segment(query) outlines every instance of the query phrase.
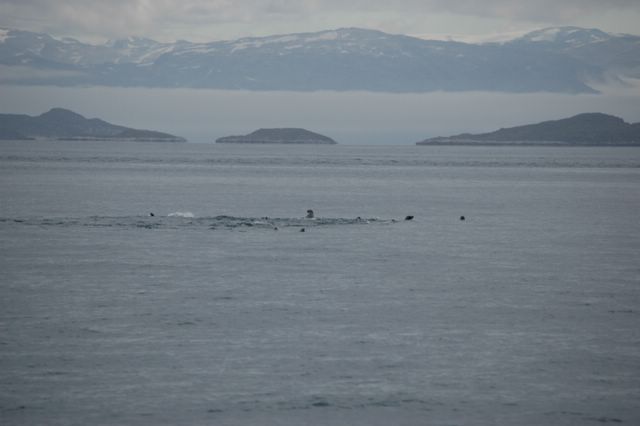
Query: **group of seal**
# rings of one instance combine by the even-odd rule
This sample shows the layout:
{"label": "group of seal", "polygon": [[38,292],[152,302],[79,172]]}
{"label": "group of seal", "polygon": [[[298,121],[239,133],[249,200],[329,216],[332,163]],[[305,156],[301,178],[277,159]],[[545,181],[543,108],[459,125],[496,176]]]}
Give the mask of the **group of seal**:
{"label": "group of seal", "polygon": [[[309,209],[305,212],[307,213],[305,217],[307,219],[314,219],[315,217],[313,209]],[[406,221],[410,221],[414,219],[414,215],[408,215],[403,219]],[[461,221],[465,221],[466,220],[465,216],[460,216],[459,220]],[[150,217],[154,217],[156,215],[152,212],[148,214]],[[305,228],[301,228],[300,232],[305,232]],[[278,230],[277,226],[273,229]],[[360,219],[360,217],[357,218]],[[269,218],[264,218],[267,219]]]}

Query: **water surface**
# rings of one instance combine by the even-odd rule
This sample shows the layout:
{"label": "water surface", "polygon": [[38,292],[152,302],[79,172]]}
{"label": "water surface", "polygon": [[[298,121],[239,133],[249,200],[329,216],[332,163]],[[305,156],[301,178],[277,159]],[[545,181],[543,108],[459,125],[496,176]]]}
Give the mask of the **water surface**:
{"label": "water surface", "polygon": [[[0,422],[15,425],[261,424],[556,425],[640,422],[640,221],[640,148],[340,146],[257,146],[59,142],[1,142],[0,157]],[[308,208],[315,209],[317,220],[303,219]]]}

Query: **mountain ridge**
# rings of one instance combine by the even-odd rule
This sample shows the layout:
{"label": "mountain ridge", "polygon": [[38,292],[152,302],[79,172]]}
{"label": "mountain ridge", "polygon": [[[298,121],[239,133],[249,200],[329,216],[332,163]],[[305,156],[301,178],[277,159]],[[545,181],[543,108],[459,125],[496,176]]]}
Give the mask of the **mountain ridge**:
{"label": "mountain ridge", "polygon": [[184,138],[157,131],[135,129],[109,123],[97,118],[88,119],[78,113],[62,108],[53,108],[39,116],[31,116],[24,114],[0,114],[0,139],[14,139],[19,140],[34,139],[99,140],[153,142],[187,142]]}
{"label": "mountain ridge", "polygon": [[608,34],[599,30],[574,27],[559,27],[540,30],[508,42],[473,44],[451,41],[426,40],[406,35],[390,34],[375,30],[351,28],[197,43],[182,41],[164,43],[138,37],[110,41],[101,45],[91,45],[72,39],[57,39],[46,34],[0,28],[0,65],[17,70],[33,70],[38,72],[12,72],[0,77],[1,84],[59,85],[64,86],[97,85],[125,87],[180,87],[262,91],[275,90],[309,91],[326,90],[348,91],[355,90],[400,93],[442,91],[468,91],[596,93],[589,81],[602,81],[611,74],[622,77],[640,77],[640,36]]}
{"label": "mountain ridge", "polygon": [[439,137],[431,138],[415,143],[419,145],[525,145],[542,145],[553,144],[599,146],[640,146],[640,123],[627,123],[619,117],[601,113],[583,113],[567,118],[500,129],[492,132],[477,134],[465,133],[447,137]]}

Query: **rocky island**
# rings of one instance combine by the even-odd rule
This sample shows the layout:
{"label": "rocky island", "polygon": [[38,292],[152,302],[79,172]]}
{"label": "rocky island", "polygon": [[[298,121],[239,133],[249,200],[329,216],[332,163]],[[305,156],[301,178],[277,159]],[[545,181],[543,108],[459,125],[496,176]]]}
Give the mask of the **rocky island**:
{"label": "rocky island", "polygon": [[90,140],[152,142],[187,142],[184,138],[165,133],[148,130],[140,130],[112,124],[96,118],[88,119],[72,111],[61,108],[54,108],[49,111],[38,116],[33,116],[18,114],[0,114],[0,139],[25,140],[41,139],[48,140]]}
{"label": "rocky island", "polygon": [[545,145],[600,146],[640,146],[640,123],[630,124],[617,117],[601,113],[585,113],[568,118],[509,128],[503,128],[493,132],[481,134],[462,134],[453,136],[431,138],[417,143],[417,145]]}
{"label": "rocky island", "polygon": [[259,129],[247,135],[241,136],[230,136],[218,138],[215,143],[235,143],[258,144],[336,144],[337,142],[326,136],[303,129],[297,128],[274,128],[270,129]]}

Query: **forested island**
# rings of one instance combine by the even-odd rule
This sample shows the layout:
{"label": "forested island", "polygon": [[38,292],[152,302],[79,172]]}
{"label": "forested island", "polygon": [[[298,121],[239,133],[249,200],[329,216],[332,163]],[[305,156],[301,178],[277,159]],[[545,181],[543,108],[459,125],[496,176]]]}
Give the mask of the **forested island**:
{"label": "forested island", "polygon": [[43,139],[48,140],[95,140],[149,142],[187,142],[184,138],[161,132],[149,130],[140,130],[112,124],[97,118],[88,119],[77,113],[63,108],[54,108],[38,116],[32,116],[21,114],[0,114],[0,139],[23,140]]}
{"label": "forested island", "polygon": [[247,135],[241,136],[230,136],[218,138],[215,143],[232,143],[255,144],[336,144],[337,142],[329,137],[300,128],[273,128],[271,129],[259,129]]}
{"label": "forested island", "polygon": [[618,117],[601,113],[585,113],[568,118],[508,128],[503,128],[493,132],[480,134],[471,134],[467,133],[446,137],[436,137],[417,142],[417,145],[551,145],[600,146],[640,146],[640,123],[631,124]]}

